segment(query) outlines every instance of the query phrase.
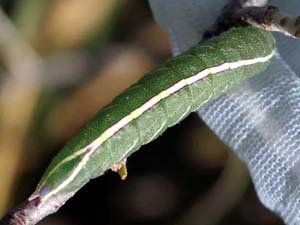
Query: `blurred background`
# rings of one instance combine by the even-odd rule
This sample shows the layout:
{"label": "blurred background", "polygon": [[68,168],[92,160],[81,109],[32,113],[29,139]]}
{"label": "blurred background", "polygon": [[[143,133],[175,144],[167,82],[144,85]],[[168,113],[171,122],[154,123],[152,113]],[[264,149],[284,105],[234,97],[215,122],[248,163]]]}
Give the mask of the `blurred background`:
{"label": "blurred background", "polygon": [[[100,109],[131,84],[138,80],[143,74],[171,57],[169,41],[165,33],[156,25],[146,0],[0,0],[0,189],[0,218],[8,210],[28,197],[32,192],[51,159],[71,136]],[[154,142],[145,146],[128,159],[129,176],[122,182],[116,173],[107,172],[105,176],[93,180],[81,190],[56,213],[38,224],[76,224],[105,224],[110,225],[129,224],[176,224],[181,225],[204,224],[282,224],[281,220],[262,206],[258,200],[246,169],[214,135],[196,115],[192,114],[178,125],[170,129]]]}

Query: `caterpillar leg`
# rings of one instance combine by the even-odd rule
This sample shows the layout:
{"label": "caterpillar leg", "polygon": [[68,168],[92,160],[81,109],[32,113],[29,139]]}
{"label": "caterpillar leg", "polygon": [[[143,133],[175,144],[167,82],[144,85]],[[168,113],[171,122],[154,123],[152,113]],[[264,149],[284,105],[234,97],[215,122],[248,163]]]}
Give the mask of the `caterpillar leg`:
{"label": "caterpillar leg", "polygon": [[122,180],[125,180],[127,176],[128,175],[127,170],[126,164],[127,158],[123,159],[122,161],[114,163],[111,168],[112,171],[117,172]]}

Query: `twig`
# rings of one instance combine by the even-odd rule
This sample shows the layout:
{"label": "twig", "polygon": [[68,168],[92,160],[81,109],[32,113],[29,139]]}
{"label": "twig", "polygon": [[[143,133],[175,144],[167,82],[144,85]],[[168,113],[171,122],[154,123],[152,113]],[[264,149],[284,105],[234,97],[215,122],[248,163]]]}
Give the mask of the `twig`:
{"label": "twig", "polygon": [[244,21],[241,21],[241,15],[239,15],[239,11],[245,8],[250,7],[262,7],[266,5],[268,1],[269,0],[228,0],[228,4],[224,6],[220,15],[216,20],[212,27],[207,31],[204,34],[202,38],[207,39],[213,36],[219,35],[220,33],[224,32],[232,27],[237,26],[241,26],[239,25],[244,24]]}
{"label": "twig", "polygon": [[300,38],[300,16],[291,16],[286,14],[282,12],[275,6],[267,5],[269,6],[263,6],[268,1],[259,1],[232,0],[231,3],[224,7],[222,13],[216,21],[212,28],[204,34],[204,38],[208,38],[215,35],[218,35],[232,27],[237,26],[246,25],[246,24],[261,28],[267,30],[280,32],[288,36],[295,38]]}
{"label": "twig", "polygon": [[250,7],[240,10],[237,15],[244,21],[249,24],[266,30],[280,32],[288,36],[295,38],[300,38],[300,16],[290,16],[286,14],[281,12],[277,7],[273,6],[266,6],[264,7]]}

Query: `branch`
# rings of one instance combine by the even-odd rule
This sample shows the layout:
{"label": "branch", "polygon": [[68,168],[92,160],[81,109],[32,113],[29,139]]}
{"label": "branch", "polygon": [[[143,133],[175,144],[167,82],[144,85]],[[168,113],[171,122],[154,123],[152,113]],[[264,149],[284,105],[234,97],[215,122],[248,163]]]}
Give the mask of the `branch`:
{"label": "branch", "polygon": [[267,30],[280,32],[288,36],[295,38],[300,38],[300,16],[290,16],[280,11],[277,7],[273,6],[266,6],[264,7],[251,7],[245,8],[239,11],[237,15],[243,21],[251,25]]}
{"label": "branch", "polygon": [[267,7],[263,5],[268,1],[259,1],[251,0],[253,1],[239,0],[231,0],[230,4],[227,5],[223,8],[222,13],[218,18],[212,28],[205,33],[204,36],[206,39],[219,34],[231,28],[231,27],[235,27],[248,24],[249,25],[257,27],[270,31],[274,31],[279,32],[291,37],[296,38],[300,38],[300,16],[291,16],[287,14],[282,12],[275,6],[268,5]]}

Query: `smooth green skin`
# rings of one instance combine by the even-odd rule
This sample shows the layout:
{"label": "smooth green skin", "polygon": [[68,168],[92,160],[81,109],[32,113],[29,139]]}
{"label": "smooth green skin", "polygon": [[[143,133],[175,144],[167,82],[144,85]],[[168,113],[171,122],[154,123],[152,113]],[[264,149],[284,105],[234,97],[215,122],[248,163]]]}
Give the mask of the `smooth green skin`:
{"label": "smooth green skin", "polygon": [[[233,62],[270,55],[275,47],[275,41],[271,33],[254,27],[242,27],[233,29],[194,47],[182,54],[170,60],[148,73],[140,80],[114,99],[112,103],[100,110],[92,120],[75,136],[70,140],[53,160],[41,180],[35,192],[40,194],[41,200],[44,196],[41,192],[43,182],[49,191],[53,190],[66,179],[68,178],[84,154],[61,166],[48,178],[48,173],[62,160],[90,143],[98,137],[107,129],[151,98],[178,81],[191,76],[202,70],[227,62]],[[266,62],[240,68],[209,76],[185,88],[161,101],[152,108],[130,123],[102,144],[86,165],[71,183],[57,194],[63,194],[77,190],[91,179],[100,176],[115,163],[125,158],[145,144],[156,138],[168,128],[179,122],[178,119],[188,110],[186,115],[202,106],[210,96],[214,98],[221,95],[227,89],[247,78],[260,73],[268,66],[268,62]],[[156,136],[152,137],[158,130],[160,131]],[[133,149],[128,151],[133,145]]]}

